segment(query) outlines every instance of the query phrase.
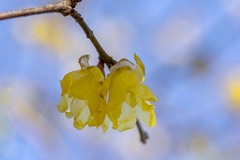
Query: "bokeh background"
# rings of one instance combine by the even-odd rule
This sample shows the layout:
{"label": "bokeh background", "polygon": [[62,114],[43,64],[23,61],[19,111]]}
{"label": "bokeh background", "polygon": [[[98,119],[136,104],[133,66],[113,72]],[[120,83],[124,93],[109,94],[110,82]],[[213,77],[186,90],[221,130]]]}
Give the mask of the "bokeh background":
{"label": "bokeh background", "polygon": [[[84,54],[91,54],[91,65],[97,64],[97,54],[94,48],[81,29],[70,17],[64,17],[59,14],[48,14],[0,21],[0,160],[50,160],[54,159],[63,160],[69,159],[74,160],[114,159],[119,160],[204,160],[238,160],[240,156],[240,19],[240,0],[161,0],[149,1],[145,0],[133,1],[126,0],[90,1],[84,0],[78,4],[77,9],[85,19],[106,51],[116,59],[127,58],[133,61],[133,54],[137,53],[144,62],[146,69],[146,83],[157,96],[160,102],[155,103],[158,123],[155,128],[149,128],[143,125],[150,137],[146,145],[142,145],[139,140],[139,135],[136,128],[122,133],[109,129],[104,135],[101,130],[86,127],[83,131],[76,130],[72,125],[73,120],[66,118],[64,114],[59,113],[56,107],[61,97],[61,90],[59,82],[67,72],[79,69],[78,58]],[[49,0],[20,0],[0,0],[0,12],[47,4],[54,2]]]}

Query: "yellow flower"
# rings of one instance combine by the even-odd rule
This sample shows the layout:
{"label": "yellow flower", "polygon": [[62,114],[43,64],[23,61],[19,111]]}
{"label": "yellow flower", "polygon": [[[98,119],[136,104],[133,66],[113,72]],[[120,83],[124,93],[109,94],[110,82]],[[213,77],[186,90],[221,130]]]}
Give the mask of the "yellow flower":
{"label": "yellow flower", "polygon": [[110,73],[107,78],[104,84],[102,91],[102,95],[108,95],[107,110],[107,114],[113,124],[113,128],[122,131],[135,127],[137,118],[142,121],[150,127],[156,126],[156,120],[154,110],[154,106],[148,101],[152,101],[156,102],[157,100],[156,96],[152,92],[151,90],[142,83],[144,81],[145,71],[144,65],[138,56],[135,54],[134,56],[137,66],[125,59],[120,60],[119,62],[110,68]]}
{"label": "yellow flower", "polygon": [[89,54],[81,57],[79,61],[81,68],[80,70],[74,71],[69,73],[64,76],[63,80],[60,81],[62,89],[62,98],[58,106],[58,110],[61,112],[65,112],[68,118],[74,117],[74,125],[78,130],[83,129],[86,125],[99,127],[101,124],[104,131],[106,130],[106,126],[103,122],[105,118],[106,114],[106,103],[105,96],[100,94],[100,91],[103,85],[104,77],[102,73],[98,67],[94,66],[89,66],[88,62],[89,58]]}
{"label": "yellow flower", "polygon": [[233,107],[231,108],[237,111],[240,111],[240,77],[236,75],[232,77],[228,80],[227,87],[227,89],[228,97],[230,105],[228,106]]}

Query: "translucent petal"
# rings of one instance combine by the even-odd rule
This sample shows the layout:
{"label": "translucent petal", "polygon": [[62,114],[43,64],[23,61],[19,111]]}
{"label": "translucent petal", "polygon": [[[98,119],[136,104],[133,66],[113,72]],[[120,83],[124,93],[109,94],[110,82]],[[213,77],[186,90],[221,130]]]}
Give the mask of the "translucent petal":
{"label": "translucent petal", "polygon": [[74,127],[78,129],[79,130],[83,129],[87,123],[89,118],[90,114],[88,107],[86,107],[88,106],[84,107],[82,111],[79,115],[80,116],[75,117],[74,120]]}
{"label": "translucent petal", "polygon": [[122,59],[110,68],[110,72],[112,73],[121,68],[123,68],[127,67],[132,70],[136,69],[135,68],[135,65],[133,63],[126,59]]}
{"label": "translucent petal", "polygon": [[68,108],[69,104],[71,101],[70,97],[69,99],[67,93],[66,95],[63,95],[60,101],[60,102],[57,107],[60,113],[61,112],[65,112]]}
{"label": "translucent petal", "polygon": [[93,116],[89,116],[88,125],[90,127],[97,126],[94,124],[96,124]]}
{"label": "translucent petal", "polygon": [[84,108],[85,106],[86,108],[86,105],[84,101],[85,100],[80,100],[76,98],[74,98],[73,97],[72,102],[70,106],[69,112],[66,112],[66,116],[69,118],[78,116],[80,113]]}
{"label": "translucent petal", "polygon": [[[151,105],[150,105],[146,103],[141,104],[144,106],[140,107],[138,106],[136,107],[137,113],[137,117],[147,125],[150,127],[154,127],[156,124],[156,119],[155,114],[153,108],[155,106]],[[144,110],[142,109],[145,108]]]}
{"label": "translucent petal", "polygon": [[84,55],[80,57],[78,62],[79,62],[81,68],[84,68],[89,67],[89,61],[90,55]]}
{"label": "translucent petal", "polygon": [[129,129],[134,128],[136,124],[136,112],[135,108],[133,108],[126,103],[125,102],[122,106],[122,111],[121,115],[118,120],[118,129],[119,131],[123,131]]}
{"label": "translucent petal", "polygon": [[143,100],[142,102],[142,106],[141,106],[144,111],[151,110],[155,108],[156,107],[149,102],[150,101]]}
{"label": "translucent petal", "polygon": [[105,132],[108,130],[110,122],[111,122],[109,118],[107,117],[109,116],[106,116],[101,126],[104,133]]}

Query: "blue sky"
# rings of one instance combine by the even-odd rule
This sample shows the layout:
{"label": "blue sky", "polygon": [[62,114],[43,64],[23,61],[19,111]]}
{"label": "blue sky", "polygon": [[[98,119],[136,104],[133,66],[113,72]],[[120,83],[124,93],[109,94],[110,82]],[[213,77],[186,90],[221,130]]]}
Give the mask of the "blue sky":
{"label": "blue sky", "polygon": [[[0,74],[0,97],[9,93],[10,102],[6,104],[1,103],[0,124],[0,159],[63,159],[95,159],[101,157],[101,159],[172,159],[176,160],[199,159],[236,159],[239,155],[240,128],[239,117],[239,104],[233,104],[230,100],[232,95],[228,92],[228,85],[232,84],[232,80],[240,82],[240,58],[239,49],[240,25],[239,21],[240,13],[237,9],[240,5],[237,0],[229,2],[225,0],[190,0],[148,1],[144,0],[136,1],[84,1],[78,4],[77,9],[85,19],[106,51],[116,59],[127,58],[133,61],[133,54],[136,52],[144,62],[146,70],[146,83],[157,95],[159,102],[155,103],[158,125],[154,128],[143,127],[148,131],[150,138],[147,145],[143,146],[139,141],[137,129],[133,129],[122,133],[110,130],[104,134],[94,128],[87,128],[78,132],[72,125],[72,120],[67,119],[63,114],[58,113],[56,107],[60,99],[61,89],[58,81],[68,72],[78,69],[77,59],[84,54],[91,54],[91,64],[97,64],[97,53],[78,25],[69,17],[63,17],[57,14],[43,15],[0,21]],[[55,36],[58,40],[63,37],[69,41],[63,41],[68,47],[45,42],[38,38],[34,32],[34,28],[37,22],[54,25],[54,30],[60,30],[61,37]],[[34,1],[26,0],[19,2],[3,0],[0,3],[0,12],[51,3],[53,1]],[[7,88],[13,89],[8,93]]]}

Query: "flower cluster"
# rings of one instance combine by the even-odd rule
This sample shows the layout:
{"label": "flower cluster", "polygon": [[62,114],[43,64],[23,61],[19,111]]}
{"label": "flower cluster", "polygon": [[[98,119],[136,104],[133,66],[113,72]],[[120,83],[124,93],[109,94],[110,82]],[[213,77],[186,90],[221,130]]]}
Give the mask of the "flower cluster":
{"label": "flower cluster", "polygon": [[89,126],[102,127],[103,131],[107,130],[110,123],[112,122],[112,128],[121,131],[133,128],[136,124],[137,118],[150,127],[156,126],[156,119],[154,111],[154,106],[149,101],[157,102],[157,99],[150,89],[143,84],[145,73],[144,65],[138,56],[135,53],[134,58],[136,62],[136,66],[125,58],[121,60],[110,68],[110,73],[105,80],[103,73],[97,66],[89,66],[88,61],[90,56],[86,55],[81,57],[79,61],[81,69],[76,71],[71,72],[64,76],[63,80],[61,80],[62,94],[62,98],[58,106],[58,110],[65,113],[68,118],[74,117],[74,126],[78,129],[82,129],[87,125]]}

